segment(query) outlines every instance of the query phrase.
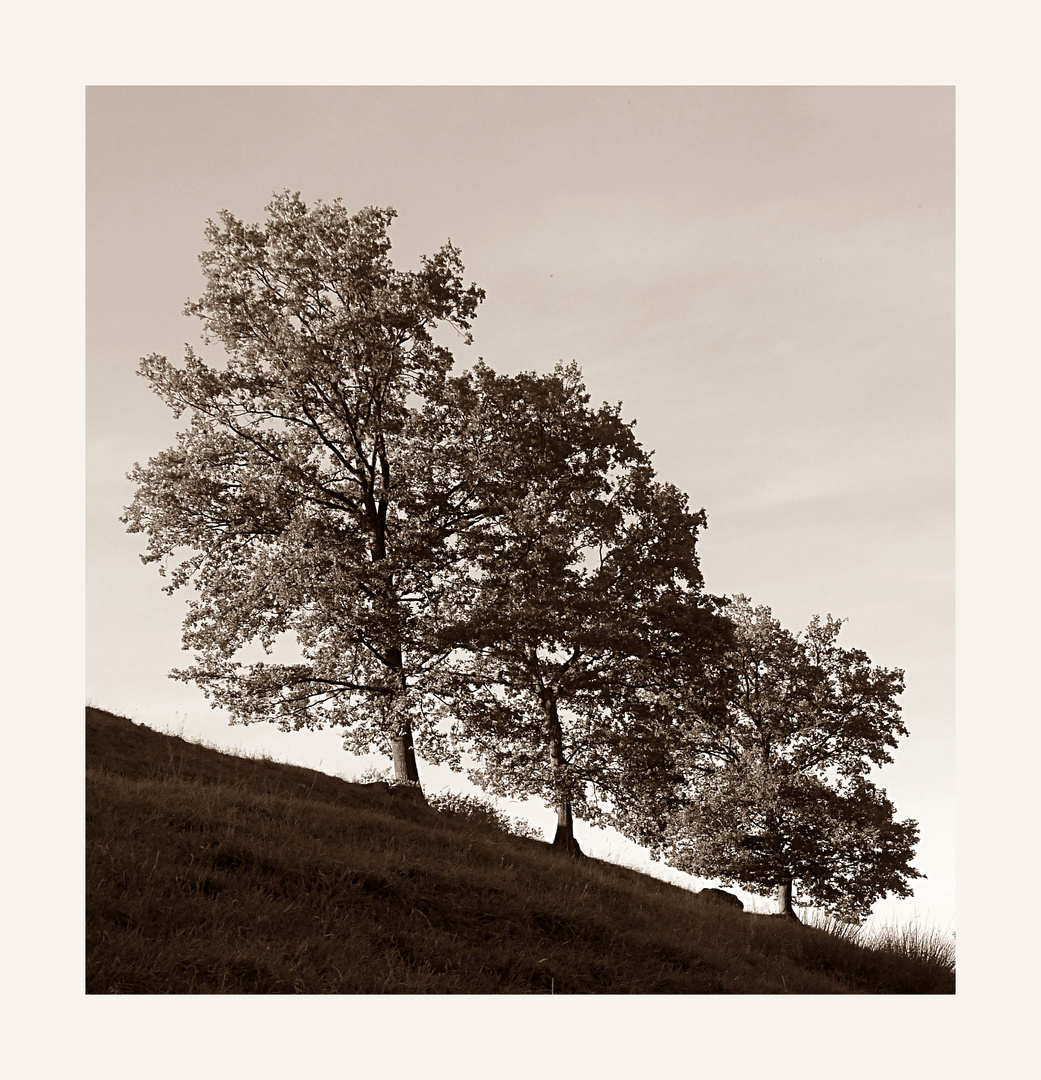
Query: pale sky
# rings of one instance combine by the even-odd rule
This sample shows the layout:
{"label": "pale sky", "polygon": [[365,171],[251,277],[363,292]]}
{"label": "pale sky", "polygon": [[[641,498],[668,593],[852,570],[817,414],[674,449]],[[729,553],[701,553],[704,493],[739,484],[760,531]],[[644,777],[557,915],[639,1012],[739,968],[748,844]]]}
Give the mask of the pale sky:
{"label": "pale sky", "polygon": [[[349,209],[388,204],[400,213],[390,232],[397,266],[408,268],[449,238],[461,247],[468,278],[488,290],[469,347],[455,350],[458,369],[481,356],[499,371],[549,370],[558,359],[578,361],[594,401],[620,401],[664,478],[682,487],[710,518],[700,552],[709,591],[748,594],[797,630],[815,613],[847,617],[842,641],[907,674],[903,717],[912,734],[877,778],[905,816],[921,824],[915,900],[877,904],[879,917],[924,917],[943,930],[954,928],[954,96],[951,88],[114,88],[89,89],[87,107],[87,696],[98,705],[162,728],[343,773],[354,768],[335,735],[284,735],[267,726],[230,728],[195,689],[165,678],[179,663],[183,599],[165,597],[158,574],[138,561],[144,539],[126,534],[118,518],[133,493],[124,473],[170,444],[177,425],[135,372],[139,357],[154,351],[178,360],[200,325],[180,315],[184,300],[199,296],[203,223],[223,208],[254,222],[275,190],[299,190],[306,201],[342,197]],[[430,769],[426,785],[436,790],[449,778]]]}

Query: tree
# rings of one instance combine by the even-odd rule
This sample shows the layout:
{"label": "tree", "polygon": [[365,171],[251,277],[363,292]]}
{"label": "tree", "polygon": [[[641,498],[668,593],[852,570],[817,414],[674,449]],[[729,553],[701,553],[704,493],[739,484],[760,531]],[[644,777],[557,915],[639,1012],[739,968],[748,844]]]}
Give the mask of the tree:
{"label": "tree", "polygon": [[911,896],[909,880],[923,876],[910,865],[919,833],[916,821],[895,821],[895,807],[868,778],[869,769],[889,763],[899,735],[907,735],[896,699],[903,689],[903,672],[872,665],[864,651],[839,647],[840,619],[815,617],[800,636],[783,629],[767,607],[753,607],[747,597],[737,596],[727,610],[736,630],[725,672],[726,710],[688,729],[686,805],[658,842],[659,852],[676,868],[761,892],[776,891],[780,913],[795,918],[791,895],[795,881],[810,900],[840,918],[859,922],[884,895]]}
{"label": "tree", "polygon": [[[389,738],[397,779],[417,782],[413,726],[425,671],[436,663],[429,629],[452,607],[453,539],[488,511],[476,472],[462,467],[455,435],[466,428],[445,396],[452,355],[432,337],[440,324],[455,329],[465,342],[484,290],[463,283],[459,251],[449,242],[410,273],[393,269],[387,230],[396,212],[371,207],[351,216],[338,200],[310,208],[288,191],[272,199],[264,225],[247,225],[224,210],[205,230],[210,249],[199,258],[208,284],[204,296],[184,309],[203,321],[205,343],[223,346],[224,362],[207,366],[189,346],[182,368],[155,354],[141,361],[140,372],[178,417],[188,409],[192,421],[173,446],[128,474],[138,487],[122,521],[149,539],[144,559],[166,574],[168,559],[185,556],[171,568],[169,593],[191,582],[196,592],[184,624],[183,647],[195,651],[196,664],[173,674],[202,687],[215,707],[227,707],[234,722],[274,721],[284,729],[333,725],[343,727],[346,747],[363,752]],[[253,642],[267,650],[285,640],[296,641],[298,663],[244,662],[241,651]]]}
{"label": "tree", "polygon": [[442,669],[441,697],[448,733],[444,757],[457,767],[464,751],[480,759],[470,777],[493,794],[541,797],[557,810],[556,844],[575,854],[574,816],[627,828],[642,819],[634,809],[656,801],[673,783],[673,719],[662,692],[672,666],[685,658],[684,675],[690,680],[698,665],[692,659],[720,632],[711,597],[706,597],[694,547],[705,512],[690,512],[684,494],[656,480],[648,457],[614,406],[592,409],[576,365],[559,365],[552,376],[523,375],[508,380],[482,368],[476,374],[483,402],[496,401],[499,463],[488,467],[512,493],[486,528],[461,538],[470,572],[460,622],[445,629],[442,640],[452,651]]}

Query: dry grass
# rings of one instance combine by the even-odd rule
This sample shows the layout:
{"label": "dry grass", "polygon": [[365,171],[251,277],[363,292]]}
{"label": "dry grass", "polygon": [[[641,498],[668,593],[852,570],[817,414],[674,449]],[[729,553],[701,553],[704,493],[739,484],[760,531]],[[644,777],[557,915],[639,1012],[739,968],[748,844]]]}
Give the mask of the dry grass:
{"label": "dry grass", "polygon": [[433,809],[400,792],[354,784],[308,769],[220,753],[88,707],[87,866],[87,991],[97,993],[949,993],[954,989],[953,964],[925,963],[910,947],[874,949],[823,929],[712,905],[671,884],[594,859],[570,860],[543,842],[506,833],[474,808]]}

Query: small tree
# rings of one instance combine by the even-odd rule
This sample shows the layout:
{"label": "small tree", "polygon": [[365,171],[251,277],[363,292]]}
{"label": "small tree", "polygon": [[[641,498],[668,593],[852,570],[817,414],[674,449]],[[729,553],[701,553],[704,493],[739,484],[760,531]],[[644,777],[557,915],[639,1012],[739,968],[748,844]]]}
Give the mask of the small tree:
{"label": "small tree", "polygon": [[[711,599],[705,596],[694,547],[705,513],[690,511],[680,491],[656,481],[647,456],[614,406],[592,409],[577,367],[559,365],[552,376],[522,375],[510,380],[479,369],[482,400],[498,402],[497,441],[501,456],[494,472],[515,496],[503,502],[489,528],[461,540],[470,569],[462,620],[446,631],[444,642],[455,649],[443,669],[442,698],[449,731],[447,756],[457,765],[464,750],[481,759],[471,778],[493,794],[543,797],[558,813],[554,843],[575,854],[574,816],[628,828],[642,819],[633,811],[674,786],[673,730],[661,689],[670,663],[692,656],[720,630]],[[690,679],[697,665],[687,662],[683,672]]]}
{"label": "small tree", "polygon": [[[123,519],[130,531],[148,535],[145,563],[157,563],[161,574],[176,554],[168,593],[191,582],[196,590],[184,626],[184,648],[195,651],[196,663],[174,675],[197,684],[238,723],[271,720],[285,729],[339,725],[349,748],[363,752],[389,738],[397,780],[418,782],[413,745],[416,695],[433,656],[429,629],[452,604],[453,538],[483,516],[486,508],[473,469],[459,475],[456,433],[465,427],[442,400],[452,356],[431,334],[444,323],[470,342],[469,328],[484,291],[464,284],[458,249],[448,243],[412,273],[392,268],[387,230],[395,211],[369,208],[350,216],[339,201],[309,207],[287,192],[269,204],[267,224],[248,226],[225,211],[205,231],[211,248],[199,258],[208,283],[203,297],[185,308],[205,325],[205,342],[223,345],[223,362],[207,366],[189,347],[183,369],[154,354],[141,361],[140,372],[178,417],[189,410],[192,422],[172,447],[129,474],[139,487]],[[240,650],[254,642],[268,650],[283,636],[297,644],[299,663],[244,663]]]}
{"label": "small tree", "polygon": [[726,710],[688,729],[686,806],[666,830],[657,847],[670,864],[682,870],[761,892],[776,891],[780,913],[795,918],[791,895],[795,881],[810,900],[838,917],[859,922],[884,895],[911,896],[910,880],[923,876],[910,865],[919,833],[916,821],[896,822],[894,805],[866,778],[870,767],[889,763],[899,735],[907,735],[896,700],[903,687],[903,672],[873,666],[864,652],[838,646],[841,620],[815,618],[800,636],[784,630],[766,607],[754,607],[741,595],[727,608],[736,632],[726,667]]}

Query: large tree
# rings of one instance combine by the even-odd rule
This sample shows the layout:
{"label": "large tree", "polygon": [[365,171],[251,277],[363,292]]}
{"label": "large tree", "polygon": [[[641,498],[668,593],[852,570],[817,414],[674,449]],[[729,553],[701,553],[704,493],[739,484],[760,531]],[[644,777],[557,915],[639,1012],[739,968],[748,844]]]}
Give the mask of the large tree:
{"label": "large tree", "polygon": [[[188,411],[191,423],[172,446],[129,474],[138,489],[122,520],[149,540],[143,560],[170,574],[168,591],[194,585],[182,639],[197,661],[175,675],[198,685],[237,722],[274,721],[285,729],[339,724],[348,747],[361,752],[389,742],[398,779],[417,782],[413,727],[423,675],[438,659],[430,630],[452,609],[457,537],[487,512],[486,492],[458,439],[468,426],[457,415],[460,400],[447,392],[451,353],[433,337],[437,326],[453,327],[466,342],[483,290],[465,283],[458,249],[448,243],[410,272],[393,268],[387,231],[395,211],[370,207],[352,215],[338,201],[309,207],[288,191],[270,202],[266,224],[247,225],[225,210],[205,229],[210,248],[200,258],[207,284],[204,295],[185,310],[203,321],[205,343],[223,347],[215,362],[207,364],[190,347],[182,367],[154,354],[141,361],[140,372],[178,417]],[[254,643],[270,649],[284,640],[296,643],[293,662],[245,662],[241,650]]]}
{"label": "large tree", "polygon": [[738,595],[727,608],[736,633],[721,672],[724,709],[710,711],[688,730],[686,806],[673,819],[656,846],[671,865],[693,874],[776,894],[780,914],[796,918],[792,902],[794,883],[808,900],[841,918],[859,922],[884,895],[911,896],[910,880],[923,876],[910,865],[919,833],[916,821],[896,821],[894,804],[867,778],[871,769],[889,763],[899,736],[907,734],[896,698],[903,690],[903,672],[873,665],[864,652],[837,644],[842,620],[815,617],[800,635],[785,630],[768,609]]}
{"label": "large tree", "polygon": [[444,757],[457,767],[465,750],[479,759],[470,776],[493,794],[541,797],[557,811],[555,843],[575,853],[574,816],[628,830],[645,820],[635,807],[661,806],[674,784],[676,718],[666,695],[671,682],[696,680],[704,674],[698,660],[715,648],[721,627],[712,598],[705,596],[696,553],[697,534],[705,523],[704,511],[691,511],[682,492],[656,480],[649,458],[614,406],[591,407],[577,367],[560,365],[551,376],[521,375],[508,380],[480,367],[470,388],[485,403],[496,402],[497,459],[487,459],[488,479],[498,476],[513,496],[503,500],[488,528],[462,537],[469,571],[458,623],[445,629],[443,641],[454,650],[441,670],[441,694],[448,731]]}

